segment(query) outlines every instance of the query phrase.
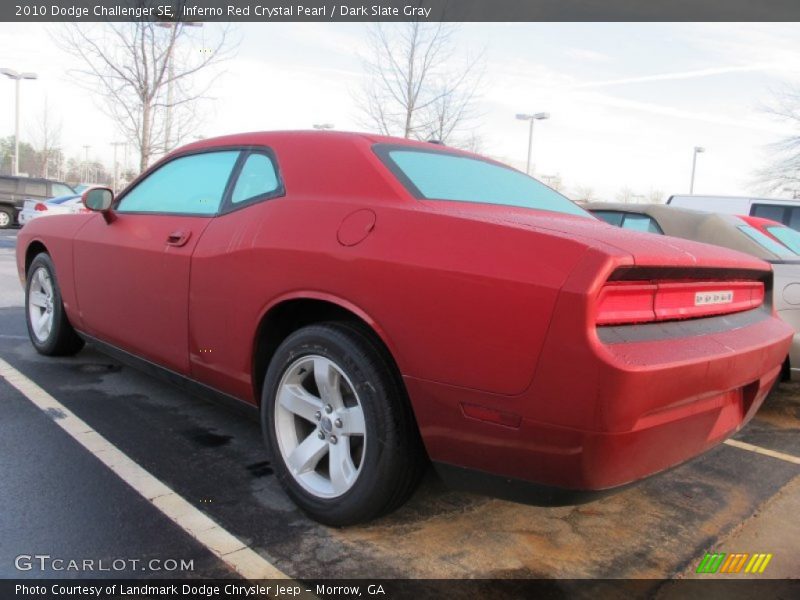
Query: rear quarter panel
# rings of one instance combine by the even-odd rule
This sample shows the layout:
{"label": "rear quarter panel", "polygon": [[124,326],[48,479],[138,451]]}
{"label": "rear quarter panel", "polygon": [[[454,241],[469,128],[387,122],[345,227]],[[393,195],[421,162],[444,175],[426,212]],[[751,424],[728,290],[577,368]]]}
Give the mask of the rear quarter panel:
{"label": "rear quarter panel", "polygon": [[[252,341],[263,314],[279,300],[288,297],[326,298],[363,316],[384,339],[404,375],[502,394],[522,392],[531,381],[559,288],[586,250],[585,244],[559,236],[510,228],[497,224],[433,214],[409,204],[376,201],[369,204],[376,214],[375,228],[362,243],[345,248],[337,240],[337,230],[344,217],[365,206],[360,202],[331,198],[287,197],[273,200],[215,219],[204,233],[193,258],[190,309],[191,336],[190,351],[199,371],[215,371],[217,387],[239,396],[251,391]],[[198,352],[213,344],[213,352]]]}

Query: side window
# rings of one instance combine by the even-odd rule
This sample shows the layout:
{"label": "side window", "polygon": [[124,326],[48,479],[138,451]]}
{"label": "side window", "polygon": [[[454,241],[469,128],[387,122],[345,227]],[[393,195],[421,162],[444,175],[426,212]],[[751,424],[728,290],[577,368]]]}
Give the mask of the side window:
{"label": "side window", "polygon": [[777,205],[753,204],[750,215],[773,220],[779,222],[783,222],[784,206]]}
{"label": "side window", "polygon": [[42,198],[47,197],[47,184],[44,182],[34,182],[26,181],[24,183],[22,193],[27,196],[41,197]]}
{"label": "side window", "polygon": [[231,173],[239,155],[239,150],[201,153],[178,158],[167,163],[144,179],[128,193],[124,195],[116,208],[119,213],[134,212],[205,215],[212,215],[218,212]]}
{"label": "side window", "polygon": [[262,153],[252,153],[246,159],[235,184],[230,202],[234,205],[276,192],[280,186],[275,167],[270,157]]}
{"label": "side window", "polygon": [[800,208],[791,208],[787,211],[789,212],[789,217],[788,222],[783,223],[789,227],[796,230],[800,230]]}
{"label": "side window", "polygon": [[626,214],[624,219],[623,228],[636,231],[662,234],[663,232],[654,219],[646,215],[634,214]]}
{"label": "side window", "polygon": [[614,226],[621,227],[623,219],[623,213],[612,211],[606,211],[598,210],[592,212],[596,217],[604,221],[609,224]]}

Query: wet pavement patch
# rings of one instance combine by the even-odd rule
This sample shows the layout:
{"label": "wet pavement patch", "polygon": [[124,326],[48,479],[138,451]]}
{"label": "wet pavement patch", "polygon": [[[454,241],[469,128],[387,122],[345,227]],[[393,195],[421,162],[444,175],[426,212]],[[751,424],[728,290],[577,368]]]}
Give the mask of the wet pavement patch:
{"label": "wet pavement patch", "polygon": [[263,461],[251,464],[246,467],[249,472],[255,477],[264,477],[262,476],[272,475],[274,471],[269,461]]}
{"label": "wet pavement patch", "polygon": [[226,435],[222,435],[214,433],[210,430],[199,428],[193,428],[191,429],[185,430],[181,433],[195,443],[202,446],[211,448],[223,446],[227,444],[233,439],[232,436]]}
{"label": "wet pavement patch", "polygon": [[48,407],[44,412],[50,417],[55,420],[63,419],[67,416],[61,409],[52,407]]}
{"label": "wet pavement patch", "polygon": [[76,365],[72,368],[78,372],[84,374],[90,374],[94,375],[99,374],[115,373],[120,371],[122,367],[116,364],[101,364],[90,363]]}

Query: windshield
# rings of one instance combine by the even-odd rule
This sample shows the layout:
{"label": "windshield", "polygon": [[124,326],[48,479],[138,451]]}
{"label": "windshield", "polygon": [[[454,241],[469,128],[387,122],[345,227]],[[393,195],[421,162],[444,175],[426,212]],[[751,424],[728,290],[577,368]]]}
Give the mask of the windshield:
{"label": "windshield", "polygon": [[405,187],[416,197],[422,199],[455,201],[523,207],[581,216],[590,217],[588,213],[577,206],[564,196],[535,179],[513,169],[484,160],[438,151],[429,151],[392,146],[376,146],[375,150]]}
{"label": "windshield", "polygon": [[768,251],[782,258],[791,259],[797,258],[798,254],[787,247],[779,243],[765,234],[751,226],[747,225],[738,226],[740,230]]}
{"label": "windshield", "polygon": [[800,232],[787,227],[777,226],[767,227],[767,230],[784,245],[797,254],[800,254]]}

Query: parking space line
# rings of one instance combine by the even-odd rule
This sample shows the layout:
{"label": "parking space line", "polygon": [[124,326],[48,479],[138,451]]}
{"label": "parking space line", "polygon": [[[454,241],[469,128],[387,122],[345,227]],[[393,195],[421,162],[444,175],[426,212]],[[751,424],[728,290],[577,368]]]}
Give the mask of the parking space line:
{"label": "parking space line", "polygon": [[241,576],[248,579],[288,579],[288,577],[263,557],[248,546],[139,465],[40,387],[2,359],[0,359],[0,376],[46,414],[68,434],[90,452],[152,505]]}
{"label": "parking space line", "polygon": [[728,439],[724,443],[728,445],[742,449],[778,459],[795,464],[800,465],[800,457],[796,457],[791,455],[776,451],[771,450],[758,446],[732,439]]}

